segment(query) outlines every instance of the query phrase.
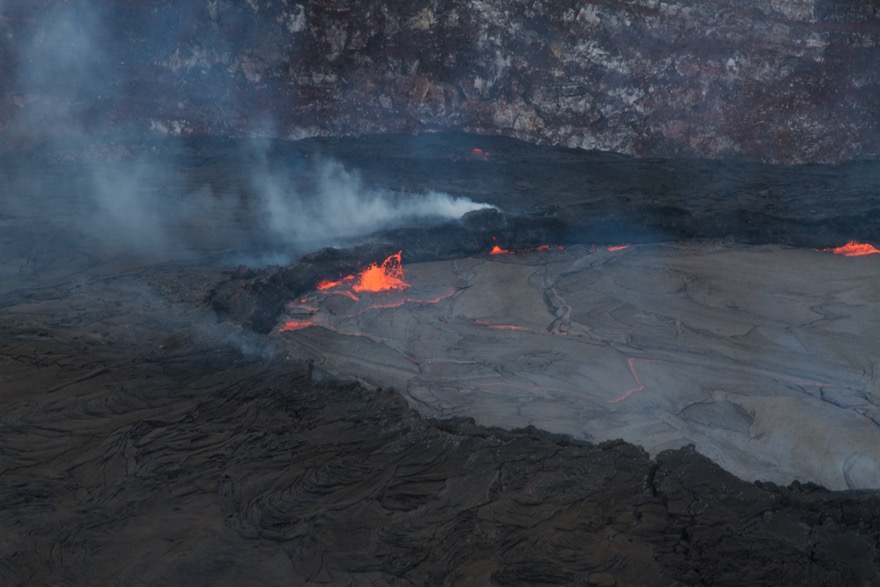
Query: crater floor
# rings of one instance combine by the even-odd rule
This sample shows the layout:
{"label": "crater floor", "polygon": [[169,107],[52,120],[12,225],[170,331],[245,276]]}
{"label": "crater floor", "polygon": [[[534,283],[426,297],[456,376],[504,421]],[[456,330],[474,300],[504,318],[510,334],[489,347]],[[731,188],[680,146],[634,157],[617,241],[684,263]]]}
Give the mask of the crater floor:
{"label": "crater floor", "polygon": [[[880,502],[877,491],[829,491],[819,485],[752,483],[754,477],[802,478],[783,467],[806,467],[831,487],[876,485],[874,424],[877,257],[847,259],[813,250],[857,238],[880,243],[880,164],[789,168],[697,161],[649,161],[531,146],[506,140],[433,136],[276,143],[264,154],[247,143],[223,139],[74,141],[0,159],[0,584],[290,585],[295,584],[880,585]],[[329,243],[304,242],[296,230],[271,231],[274,197],[293,199],[290,177],[301,194],[320,194],[322,155],[340,161],[363,179],[332,184],[392,191],[401,198],[434,190],[493,204],[508,214],[478,214],[467,221],[368,236],[350,249],[326,249],[298,258]],[[350,281],[317,293],[313,286],[402,248],[406,289],[384,293],[355,292]],[[625,441],[592,444],[533,428],[510,430],[526,422],[596,440],[637,434],[652,451],[690,441],[730,470],[745,463],[760,470],[739,480],[693,449],[664,450],[653,456]],[[471,413],[505,428],[487,428],[462,419],[429,421],[407,406],[398,393],[312,379],[324,369],[396,387],[424,413],[443,416]],[[564,249],[523,251],[549,234],[565,234]],[[488,256],[492,236],[517,254]],[[461,159],[475,145],[492,152],[488,160]],[[614,252],[591,242],[632,244]],[[290,361],[278,346],[314,361]]]}
{"label": "crater floor", "polygon": [[875,351],[880,325],[876,293],[880,288],[880,257],[845,257],[811,249],[703,243],[607,247],[577,246],[405,265],[406,289],[354,293],[348,282],[292,300],[275,334],[292,353],[331,373],[401,390],[417,409],[433,417],[468,416],[483,424],[508,428],[530,426],[590,440],[622,439],[645,447],[652,454],[690,444],[739,477],[786,484],[796,480],[814,482],[833,489],[880,488],[880,413]]}

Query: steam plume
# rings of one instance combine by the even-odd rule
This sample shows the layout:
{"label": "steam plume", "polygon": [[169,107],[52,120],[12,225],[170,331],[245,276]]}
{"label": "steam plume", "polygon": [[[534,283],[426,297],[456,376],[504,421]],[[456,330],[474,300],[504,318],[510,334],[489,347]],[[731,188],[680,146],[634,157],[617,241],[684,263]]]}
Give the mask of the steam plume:
{"label": "steam plume", "polygon": [[255,178],[255,185],[265,207],[269,229],[284,242],[293,244],[302,243],[329,245],[341,240],[365,235],[375,231],[419,220],[459,218],[470,211],[492,207],[487,204],[473,202],[469,199],[436,192],[421,194],[403,194],[366,186],[358,173],[349,171],[338,162],[327,160],[317,164],[317,179],[313,193],[306,193],[296,188],[292,178],[282,173],[267,173]]}

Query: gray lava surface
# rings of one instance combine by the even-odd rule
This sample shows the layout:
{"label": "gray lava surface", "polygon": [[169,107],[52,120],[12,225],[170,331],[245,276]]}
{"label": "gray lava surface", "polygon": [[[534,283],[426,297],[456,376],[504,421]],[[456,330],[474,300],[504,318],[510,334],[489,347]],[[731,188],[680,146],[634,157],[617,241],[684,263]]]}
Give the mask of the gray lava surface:
{"label": "gray lava surface", "polygon": [[739,477],[777,482],[810,481],[834,489],[880,489],[880,397],[875,373],[880,259],[875,256],[845,257],[828,252],[765,245],[761,247],[704,242],[681,245],[546,248],[408,265],[403,289],[360,293],[351,280],[292,299],[274,335],[298,358],[308,359],[333,374],[399,389],[418,410],[435,417],[466,416],[488,425],[538,428],[595,441],[623,438],[653,453],[690,444]]}

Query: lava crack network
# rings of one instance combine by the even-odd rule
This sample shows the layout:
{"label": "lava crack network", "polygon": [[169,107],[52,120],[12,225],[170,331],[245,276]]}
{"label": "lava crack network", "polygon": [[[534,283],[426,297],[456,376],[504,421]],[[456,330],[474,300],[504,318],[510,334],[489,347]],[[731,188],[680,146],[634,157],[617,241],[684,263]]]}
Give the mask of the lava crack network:
{"label": "lava crack network", "polygon": [[[595,441],[623,438],[654,452],[690,443],[739,476],[788,484],[796,478],[835,488],[880,487],[880,465],[875,450],[880,441],[880,404],[862,367],[875,361],[872,351],[880,323],[874,292],[880,287],[880,279],[871,262],[853,262],[843,256],[870,255],[874,249],[851,242],[827,255],[785,247],[662,245],[540,247],[513,250],[496,241],[481,256],[407,266],[405,279],[400,252],[353,275],[335,277],[288,307],[283,342],[294,356],[310,359],[325,372],[399,390],[414,405],[431,417],[473,416],[479,423],[510,428],[530,425]],[[509,254],[491,254],[495,245]]]}

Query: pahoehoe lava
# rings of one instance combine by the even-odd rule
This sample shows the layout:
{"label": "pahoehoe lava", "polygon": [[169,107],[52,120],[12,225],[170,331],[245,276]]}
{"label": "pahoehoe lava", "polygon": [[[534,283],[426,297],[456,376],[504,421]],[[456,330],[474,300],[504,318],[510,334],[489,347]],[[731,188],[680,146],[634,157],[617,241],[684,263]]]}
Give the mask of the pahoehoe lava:
{"label": "pahoehoe lava", "polygon": [[880,444],[880,408],[871,371],[874,365],[873,342],[880,329],[873,295],[880,287],[876,273],[880,259],[870,256],[851,258],[808,249],[691,242],[684,244],[549,248],[409,265],[406,290],[360,293],[344,283],[291,300],[274,335],[293,354],[339,376],[353,376],[374,385],[393,385],[425,413],[435,417],[472,416],[480,423],[508,427],[532,426],[589,440],[625,439],[653,453],[690,444],[739,477],[787,484],[796,479],[836,489],[880,489],[880,465],[873,449]]}
{"label": "pahoehoe lava", "polygon": [[[811,251],[858,239],[876,243],[880,166],[870,162],[797,168],[726,162],[646,160],[525,145],[508,139],[438,135],[272,143],[268,157],[309,175],[308,160],[330,156],[362,174],[364,182],[406,195],[434,189],[497,206],[449,223],[393,227],[341,248],[323,248],[281,266],[260,266],[261,255],[284,247],[253,228],[258,218],[247,177],[257,166],[238,141],[110,139],[99,150],[119,156],[114,165],[173,162],[173,173],[142,177],[138,211],[174,216],[182,202],[202,202],[196,222],[166,221],[167,246],[127,241],[124,249],[108,248],[108,240],[126,237],[119,226],[75,222],[93,212],[88,144],[57,145],[4,157],[0,298],[0,584],[471,584],[475,585],[880,584],[880,499],[875,491],[832,491],[811,483],[774,484],[735,477],[689,446],[651,456],[642,448],[617,440],[593,443],[531,427],[512,429],[479,425],[466,417],[430,419],[414,410],[397,390],[320,380],[317,363],[292,359],[267,334],[278,324],[288,303],[312,291],[319,280],[339,278],[402,249],[405,264],[497,263],[516,271],[521,257],[487,260],[493,241],[513,250],[559,243],[574,262],[579,249],[587,266],[614,244],[633,244],[613,258],[625,265],[650,252],[704,245],[743,256],[781,250],[789,261],[811,255],[833,262],[877,263]],[[594,309],[573,298],[562,278],[535,309],[558,319],[541,325],[574,336],[580,324],[595,327],[600,337],[614,319],[631,325],[648,318],[620,305]],[[682,418],[735,434],[754,427],[755,414],[731,395],[681,406]],[[847,272],[834,304],[819,299],[813,307],[836,320],[858,315],[868,289],[846,289]],[[851,407],[854,397],[828,386],[815,401]],[[690,296],[722,300],[711,281],[690,284]],[[873,365],[864,365],[863,393],[876,394]],[[493,153],[488,161],[461,158],[475,146]],[[648,367],[634,364],[646,388]],[[606,281],[609,300],[621,282]],[[531,355],[535,368],[553,357]],[[750,309],[721,307],[728,315]]]}

